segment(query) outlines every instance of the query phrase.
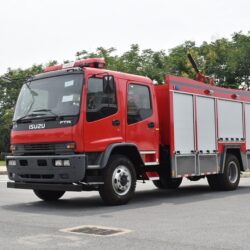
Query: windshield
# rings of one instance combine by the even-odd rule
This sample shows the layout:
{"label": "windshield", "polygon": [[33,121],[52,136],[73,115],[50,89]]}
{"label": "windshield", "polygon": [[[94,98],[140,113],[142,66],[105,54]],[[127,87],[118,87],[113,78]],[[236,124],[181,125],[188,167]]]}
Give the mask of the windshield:
{"label": "windshield", "polygon": [[28,82],[24,84],[19,95],[17,102],[13,120],[15,121],[19,119],[26,118],[44,116],[75,116],[79,114],[81,95],[82,91],[83,79],[83,74],[72,74],[68,75],[64,75],[41,79]]}

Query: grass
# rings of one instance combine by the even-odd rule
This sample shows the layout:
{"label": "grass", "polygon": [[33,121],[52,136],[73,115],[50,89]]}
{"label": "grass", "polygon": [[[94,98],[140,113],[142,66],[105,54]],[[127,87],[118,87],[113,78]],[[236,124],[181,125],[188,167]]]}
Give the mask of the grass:
{"label": "grass", "polygon": [[0,167],[3,166],[5,166],[5,161],[1,161],[0,159]]}

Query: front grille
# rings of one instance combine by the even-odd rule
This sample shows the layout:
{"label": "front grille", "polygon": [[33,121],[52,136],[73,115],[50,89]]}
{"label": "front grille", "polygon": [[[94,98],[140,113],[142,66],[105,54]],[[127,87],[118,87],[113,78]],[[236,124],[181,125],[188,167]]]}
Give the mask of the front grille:
{"label": "front grille", "polygon": [[71,153],[74,151],[70,149],[67,149],[67,144],[69,143],[40,143],[38,144],[16,144],[16,150],[14,151],[14,155],[49,155],[60,154],[65,153],[63,154]]}
{"label": "front grille", "polygon": [[48,143],[44,144],[23,144],[23,149],[26,151],[50,151],[61,150],[65,150],[66,148],[66,144],[64,143]]}
{"label": "front grille", "polygon": [[50,174],[45,175],[37,174],[23,174],[19,175],[21,178],[30,179],[53,179],[54,177],[55,176]]}
{"label": "front grille", "polygon": [[39,160],[37,161],[38,165],[39,166],[47,166],[47,161],[45,160]]}
{"label": "front grille", "polygon": [[42,151],[46,150],[47,151],[51,150],[55,150],[55,144],[24,144],[23,147],[25,151]]}
{"label": "front grille", "polygon": [[27,166],[28,165],[28,161],[26,160],[20,160],[20,165],[23,166]]}

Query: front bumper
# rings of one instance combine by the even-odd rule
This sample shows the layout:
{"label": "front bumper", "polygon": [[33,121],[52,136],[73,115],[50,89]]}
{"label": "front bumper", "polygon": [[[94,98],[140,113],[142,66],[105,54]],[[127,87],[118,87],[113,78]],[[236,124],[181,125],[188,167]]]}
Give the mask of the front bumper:
{"label": "front bumper", "polygon": [[[10,180],[17,182],[50,183],[73,183],[81,181],[84,179],[87,166],[87,157],[84,153],[79,155],[60,155],[38,156],[6,156],[6,162],[8,175]],[[58,159],[65,159],[70,161],[70,166],[64,167],[55,167],[54,161]],[[8,164],[10,160],[16,160],[16,166],[11,166]]]}
{"label": "front bumper", "polygon": [[80,192],[81,191],[86,190],[86,186],[85,188],[84,185],[80,184],[79,185],[67,184],[57,184],[39,183],[29,183],[11,182],[7,182],[7,186],[8,188],[25,189],[33,189],[40,190],[59,191],[76,191]]}

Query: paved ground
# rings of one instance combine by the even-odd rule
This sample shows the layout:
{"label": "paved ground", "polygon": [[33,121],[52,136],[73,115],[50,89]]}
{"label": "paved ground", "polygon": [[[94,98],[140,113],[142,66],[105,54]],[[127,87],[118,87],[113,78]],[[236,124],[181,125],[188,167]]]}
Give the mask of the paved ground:
{"label": "paved ground", "polygon": [[[242,178],[239,189],[232,192],[212,192],[208,187],[205,180],[194,183],[186,180],[179,190],[171,191],[162,191],[155,189],[151,183],[143,184],[139,183],[135,197],[128,205],[117,207],[104,207],[96,192],[74,193],[68,193],[58,202],[47,203],[40,201],[28,190],[22,190],[6,189],[5,176],[0,176],[0,235],[1,249],[69,249],[75,247],[82,249],[159,249],[249,249],[250,229],[250,178]],[[110,237],[82,235],[77,235],[59,231],[65,228],[81,225],[100,225],[109,227],[124,228],[132,231],[124,235]]]}
{"label": "paved ground", "polygon": [[4,166],[0,166],[0,175],[6,175],[7,173],[6,167]]}

